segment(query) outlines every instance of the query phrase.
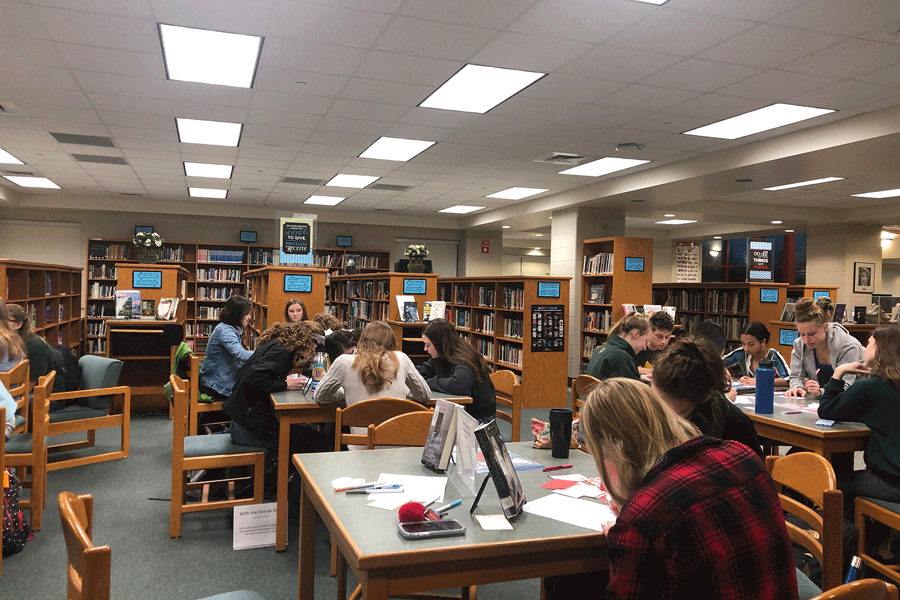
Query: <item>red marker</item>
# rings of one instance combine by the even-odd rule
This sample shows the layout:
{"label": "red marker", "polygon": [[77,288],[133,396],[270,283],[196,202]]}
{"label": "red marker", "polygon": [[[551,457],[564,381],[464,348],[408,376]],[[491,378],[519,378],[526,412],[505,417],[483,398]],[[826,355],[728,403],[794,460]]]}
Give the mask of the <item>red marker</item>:
{"label": "red marker", "polygon": [[554,471],[564,469],[571,468],[574,466],[571,464],[567,464],[563,465],[553,466],[543,468],[542,470],[543,472]]}

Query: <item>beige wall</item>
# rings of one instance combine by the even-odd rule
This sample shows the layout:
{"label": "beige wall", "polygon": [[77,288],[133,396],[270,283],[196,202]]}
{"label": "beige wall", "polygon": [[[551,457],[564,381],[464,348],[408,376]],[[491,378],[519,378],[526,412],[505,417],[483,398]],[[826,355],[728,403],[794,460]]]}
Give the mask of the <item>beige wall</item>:
{"label": "beige wall", "polygon": [[[461,244],[459,254],[459,266],[458,271],[461,276],[473,277],[486,276],[494,276],[502,272],[503,254],[502,231],[474,230],[465,231]],[[489,253],[482,253],[482,241],[489,242]]]}
{"label": "beige wall", "polygon": [[810,231],[807,235],[807,277],[806,281],[808,285],[839,285],[837,301],[850,307],[869,303],[871,298],[870,294],[853,294],[853,276],[854,262],[875,263],[874,281],[874,292],[882,291],[882,250],[880,244],[881,226],[868,227],[844,227],[839,231],[826,230]]}
{"label": "beige wall", "polygon": [[502,276],[547,276],[550,272],[550,260],[549,256],[543,257],[529,256],[503,255]]}
{"label": "beige wall", "polygon": [[894,296],[900,296],[900,265],[894,264],[883,264],[882,281],[882,286],[877,290],[881,293],[890,294]]}

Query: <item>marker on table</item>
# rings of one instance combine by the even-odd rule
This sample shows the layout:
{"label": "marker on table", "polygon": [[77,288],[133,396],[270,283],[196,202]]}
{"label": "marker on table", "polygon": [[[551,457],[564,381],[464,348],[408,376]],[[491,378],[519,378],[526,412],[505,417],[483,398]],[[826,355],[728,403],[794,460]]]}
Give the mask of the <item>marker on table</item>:
{"label": "marker on table", "polygon": [[424,503],[423,504],[423,508],[427,508],[437,501],[440,497],[441,496],[437,496],[432,499]]}
{"label": "marker on table", "polygon": [[363,488],[384,485],[384,481],[376,481],[374,482],[370,482],[362,483],[357,485],[338,488],[333,489],[336,492],[341,492]]}
{"label": "marker on table", "polygon": [[543,472],[554,471],[563,469],[572,468],[574,464],[563,464],[565,465],[561,465],[546,467],[542,469]]}
{"label": "marker on table", "polygon": [[434,512],[439,514],[448,510],[461,504],[462,500],[460,499],[454,501],[440,507],[434,509]]}
{"label": "marker on table", "polygon": [[358,489],[348,490],[346,494],[358,494],[381,493],[402,493],[404,490],[402,485],[398,484],[390,485],[378,487],[371,487]]}

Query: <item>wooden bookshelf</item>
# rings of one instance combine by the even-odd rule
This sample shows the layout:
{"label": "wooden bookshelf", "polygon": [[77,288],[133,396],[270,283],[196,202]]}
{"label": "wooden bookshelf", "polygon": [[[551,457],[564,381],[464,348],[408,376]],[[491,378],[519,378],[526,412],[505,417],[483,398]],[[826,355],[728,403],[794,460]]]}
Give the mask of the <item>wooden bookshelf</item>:
{"label": "wooden bookshelf", "polygon": [[437,300],[447,301],[446,317],[456,328],[460,336],[469,341],[496,370],[508,369],[520,376],[523,388],[523,403],[526,408],[549,407],[567,406],[568,329],[567,324],[570,278],[548,277],[505,277],[490,277],[438,278]]}
{"label": "wooden bookshelf", "polygon": [[[328,274],[328,269],[285,266],[269,266],[245,272],[246,286],[245,294],[252,304],[252,316],[250,328],[254,337],[276,322],[283,322],[286,303],[293,298],[299,298],[304,302],[309,318],[325,310],[325,286]],[[299,285],[310,291],[285,291],[293,285]],[[253,340],[249,340],[251,349],[255,347]]]}
{"label": "wooden bookshelf", "polygon": [[356,254],[359,258],[357,265],[360,274],[388,272],[390,268],[390,252],[382,250],[367,250],[348,248],[314,248],[314,267],[328,269],[330,275],[344,275],[346,271],[346,262],[349,256]]}
{"label": "wooden bookshelf", "polygon": [[431,356],[424,350],[424,343],[421,336],[427,322],[409,323],[390,320],[388,323],[394,333],[397,343],[397,349],[405,353],[412,361],[416,365],[426,362]]}
{"label": "wooden bookshelf", "polygon": [[369,321],[403,321],[395,299],[397,295],[410,295],[415,297],[420,317],[425,302],[436,300],[438,274],[402,273],[387,273],[332,276],[328,294],[329,310],[338,318],[346,322],[350,328],[364,327]]}
{"label": "wooden bookshelf", "polygon": [[[653,266],[653,240],[649,238],[612,237],[588,240],[582,242],[581,339],[581,371],[585,368],[595,348],[607,341],[609,327],[624,316],[623,304],[650,304]],[[602,298],[597,294],[592,299],[592,291],[602,286]]]}
{"label": "wooden bookshelf", "polygon": [[[749,322],[758,321],[767,325],[780,317],[787,295],[788,284],[780,283],[666,283],[653,285],[653,303],[676,306],[676,324],[680,325],[688,335],[699,323],[706,320],[714,320],[725,328],[729,350],[740,344],[740,332]],[[778,331],[770,331],[773,341],[777,341]]]}
{"label": "wooden bookshelf", "polygon": [[0,285],[5,303],[22,305],[31,321],[33,330],[51,346],[64,345],[80,354],[84,328],[84,320],[82,316],[82,285],[83,269],[69,266],[25,262],[2,259],[0,263]]}
{"label": "wooden bookshelf", "polygon": [[[271,264],[277,255],[278,248],[253,244],[213,244],[193,242],[174,242],[166,241],[161,249],[158,265],[177,265],[187,269],[184,321],[185,340],[197,353],[202,355],[212,330],[218,322],[218,312],[230,296],[244,292],[245,280],[244,275],[249,269]],[[100,354],[106,353],[106,321],[114,314],[114,293],[117,288],[116,263],[137,265],[135,248],[130,239],[95,239],[88,239],[86,316],[85,323],[85,352]]]}

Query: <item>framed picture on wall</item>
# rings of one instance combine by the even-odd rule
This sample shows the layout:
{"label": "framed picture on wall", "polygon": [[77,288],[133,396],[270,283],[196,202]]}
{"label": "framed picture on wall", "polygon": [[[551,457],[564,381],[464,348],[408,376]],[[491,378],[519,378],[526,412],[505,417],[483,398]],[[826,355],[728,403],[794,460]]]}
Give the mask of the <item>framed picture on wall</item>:
{"label": "framed picture on wall", "polygon": [[875,263],[854,262],[853,293],[874,293],[874,277]]}
{"label": "framed picture on wall", "polygon": [[139,225],[135,225],[135,236],[139,233],[145,233],[150,234],[154,233],[154,226]]}

